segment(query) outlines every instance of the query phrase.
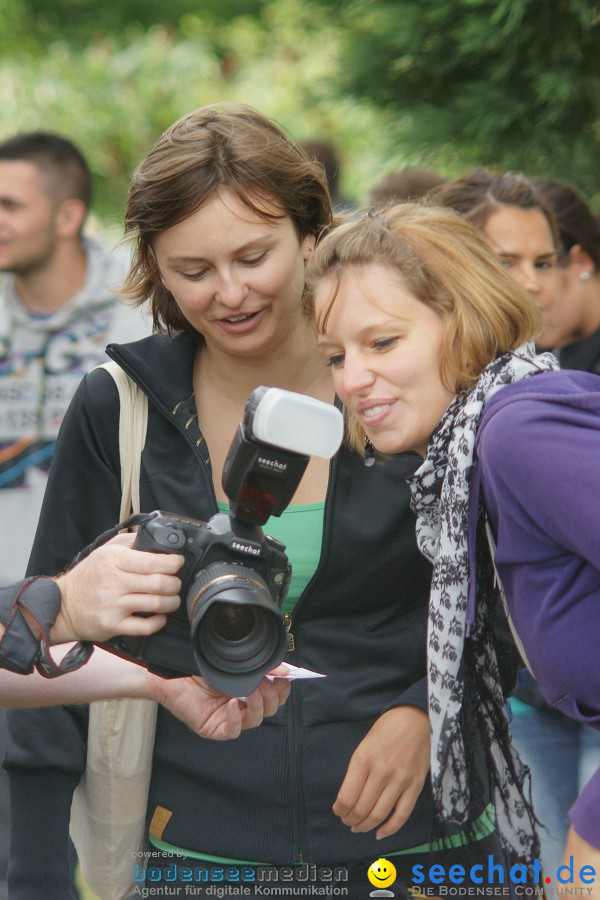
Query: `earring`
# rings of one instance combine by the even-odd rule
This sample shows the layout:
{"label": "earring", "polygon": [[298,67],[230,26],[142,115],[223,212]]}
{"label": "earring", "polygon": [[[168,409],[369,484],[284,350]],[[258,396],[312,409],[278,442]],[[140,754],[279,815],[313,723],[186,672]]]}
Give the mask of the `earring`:
{"label": "earring", "polygon": [[375,462],[375,449],[372,443],[368,437],[365,438],[364,455],[364,465],[367,467],[371,467]]}
{"label": "earring", "polygon": [[579,275],[579,280],[582,282],[586,282],[590,280],[591,278],[591,273],[588,271],[582,271]]}

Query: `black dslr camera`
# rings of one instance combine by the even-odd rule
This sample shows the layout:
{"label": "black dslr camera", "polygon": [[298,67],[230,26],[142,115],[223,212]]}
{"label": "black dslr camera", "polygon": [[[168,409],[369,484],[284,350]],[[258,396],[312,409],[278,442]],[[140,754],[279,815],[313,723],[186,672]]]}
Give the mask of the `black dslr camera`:
{"label": "black dslr camera", "polygon": [[181,605],[160,631],[146,638],[119,636],[105,643],[106,649],[143,662],[151,670],[167,678],[199,673],[221,693],[244,697],[256,688],[264,674],[281,662],[287,650],[287,635],[281,607],[290,583],[291,569],[283,543],[264,534],[261,527],[271,515],[279,516],[290,502],[312,454],[330,458],[340,446],[343,430],[342,414],[334,407],[305,396],[273,388],[259,387],[252,393],[226,459],[222,483],[230,502],[230,514],[218,513],[206,522],[159,510],[142,517],[134,547],[145,551],[183,554],[185,562],[179,573],[182,582]]}

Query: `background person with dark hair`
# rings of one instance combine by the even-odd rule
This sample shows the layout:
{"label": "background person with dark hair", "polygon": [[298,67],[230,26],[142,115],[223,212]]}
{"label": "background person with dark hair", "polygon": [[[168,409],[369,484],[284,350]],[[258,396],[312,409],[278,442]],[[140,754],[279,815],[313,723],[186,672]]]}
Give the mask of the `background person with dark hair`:
{"label": "background person with dark hair", "polygon": [[[93,191],[91,175],[83,154],[70,140],[47,131],[17,134],[0,143],[0,364],[0,576],[0,587],[24,577],[60,423],[83,374],[106,359],[105,347],[111,340],[131,340],[149,333],[151,325],[136,311],[117,299],[114,291],[119,288],[128,266],[127,254],[118,254],[83,233]],[[0,897],[4,894],[6,827],[9,819],[6,775],[0,772]],[[0,710],[0,750],[4,742],[5,713]]]}
{"label": "background person with dark hair", "polygon": [[335,213],[340,214],[350,212],[355,208],[355,204],[341,192],[341,175],[342,161],[339,151],[329,141],[321,140],[307,140],[300,143],[302,147],[309,157],[323,166],[330,195],[332,208]]}
{"label": "background person with dark hair", "polygon": [[455,210],[480,229],[507,271],[527,292],[541,312],[546,324],[551,321],[554,298],[554,271],[557,259],[558,232],[551,207],[527,176],[518,172],[496,173],[481,169],[470,172],[455,180],[447,182],[432,190],[428,195],[431,202]]}
{"label": "background person with dark hair", "polygon": [[409,167],[400,171],[391,173],[371,188],[367,202],[368,206],[385,206],[404,201],[413,201],[425,196],[434,189],[447,182],[446,178],[434,170],[418,167]]}
{"label": "background person with dark hair", "polygon": [[0,529],[0,585],[22,578],[27,564],[58,429],[71,398],[83,374],[105,359],[105,346],[112,340],[131,340],[149,333],[150,323],[116,296],[128,267],[128,254],[117,254],[83,233],[92,192],[90,169],[78,148],[61,136],[43,132],[19,134],[0,143],[0,273],[0,354],[0,501],[4,515]]}
{"label": "background person with dark hair", "polygon": [[552,208],[558,226],[559,244],[558,264],[555,277],[556,289],[551,328],[544,332],[538,340],[539,347],[554,349],[563,368],[600,373],[600,226],[582,193],[573,185],[563,181],[535,178],[535,186]]}

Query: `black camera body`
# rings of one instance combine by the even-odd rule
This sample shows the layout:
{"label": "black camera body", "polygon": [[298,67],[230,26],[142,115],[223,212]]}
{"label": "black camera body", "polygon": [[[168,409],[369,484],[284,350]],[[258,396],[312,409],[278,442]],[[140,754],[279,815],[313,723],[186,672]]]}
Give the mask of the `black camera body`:
{"label": "black camera body", "polygon": [[230,502],[230,514],[218,513],[207,522],[164,511],[156,511],[142,516],[134,546],[141,551],[183,554],[181,605],[177,611],[167,616],[166,626],[149,637],[118,636],[103,644],[109,650],[144,663],[149,669],[165,677],[199,674],[220,692],[233,696],[246,696],[256,688],[264,675],[281,662],[287,651],[288,639],[281,606],[290,585],[291,569],[283,543],[264,534],[261,527],[271,515],[279,516],[290,502],[310,459],[306,449],[324,457],[333,455],[342,440],[343,424],[341,413],[329,404],[279,389],[260,387],[251,394],[225,463],[222,483]]}
{"label": "black camera body", "polygon": [[178,610],[168,616],[167,625],[157,633],[145,638],[119,637],[110,642],[119,652],[131,658],[143,660],[151,670],[166,677],[199,674],[225,694],[244,696],[254,690],[263,675],[282,660],[287,650],[287,634],[280,609],[290,583],[291,568],[282,543],[263,534],[262,529],[225,514],[216,514],[207,523],[168,512],[154,511],[140,527],[134,547],[150,552],[183,554],[185,561],[180,573],[182,603]]}

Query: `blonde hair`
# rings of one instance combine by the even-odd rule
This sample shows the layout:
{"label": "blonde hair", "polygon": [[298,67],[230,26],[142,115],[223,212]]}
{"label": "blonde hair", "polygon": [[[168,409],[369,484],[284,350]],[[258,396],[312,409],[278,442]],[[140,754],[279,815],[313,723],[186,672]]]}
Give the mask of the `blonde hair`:
{"label": "blonde hair", "polygon": [[[445,323],[440,373],[443,382],[450,391],[459,392],[473,385],[485,367],[494,359],[536,336],[542,327],[540,314],[525,290],[506,272],[480,232],[461,216],[451,211],[424,202],[399,204],[377,212],[370,212],[359,219],[335,229],[321,241],[308,264],[305,310],[319,331],[325,332],[330,312],[336,299],[343,270],[349,266],[360,267],[384,263],[399,272],[415,297],[434,310]],[[333,277],[335,287],[327,307],[316,322],[313,301],[316,288],[324,277]],[[365,432],[355,422],[349,421],[351,443],[359,449],[364,448]]]}

